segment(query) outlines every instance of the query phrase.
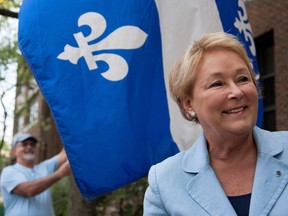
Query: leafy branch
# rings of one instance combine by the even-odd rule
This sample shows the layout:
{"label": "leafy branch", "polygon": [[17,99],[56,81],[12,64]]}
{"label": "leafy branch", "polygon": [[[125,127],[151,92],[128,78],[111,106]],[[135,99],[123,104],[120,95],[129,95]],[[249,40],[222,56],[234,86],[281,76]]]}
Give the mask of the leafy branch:
{"label": "leafy branch", "polygon": [[3,132],[0,144],[0,151],[1,151],[4,145],[5,141],[5,137],[7,126],[6,122],[8,114],[7,111],[6,107],[3,100],[6,93],[7,92],[15,87],[13,84],[12,86],[11,86],[7,89],[4,91],[3,92],[0,97],[0,102],[3,109],[4,118],[3,123]]}
{"label": "leafy branch", "polygon": [[18,19],[18,12],[13,12],[13,11],[1,8],[0,9],[0,15],[7,17],[14,18]]}

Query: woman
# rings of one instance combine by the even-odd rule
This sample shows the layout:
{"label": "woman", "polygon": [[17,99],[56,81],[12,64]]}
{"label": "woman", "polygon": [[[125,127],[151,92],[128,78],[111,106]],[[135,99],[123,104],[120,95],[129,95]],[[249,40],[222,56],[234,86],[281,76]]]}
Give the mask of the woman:
{"label": "woman", "polygon": [[185,54],[175,65],[170,74],[170,89],[172,97],[177,103],[183,115],[187,120],[201,124],[204,132],[196,141],[188,151],[180,153],[156,165],[151,167],[149,174],[149,186],[146,192],[144,202],[144,215],[190,215],[200,216],[205,215],[256,215],[288,215],[288,132],[268,132],[256,127],[258,104],[258,97],[255,77],[252,66],[242,45],[234,36],[222,32],[208,34],[192,44]]}

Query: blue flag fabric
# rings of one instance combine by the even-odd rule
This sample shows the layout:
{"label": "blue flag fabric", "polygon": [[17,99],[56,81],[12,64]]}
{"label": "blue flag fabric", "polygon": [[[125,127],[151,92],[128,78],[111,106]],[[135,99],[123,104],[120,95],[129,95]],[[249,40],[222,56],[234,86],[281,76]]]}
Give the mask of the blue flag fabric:
{"label": "blue flag fabric", "polygon": [[[253,65],[253,67],[258,83],[259,94],[258,109],[258,113],[257,124],[260,128],[262,126],[263,118],[264,107],[261,89],[259,69],[257,63],[256,53],[256,49],[254,41],[251,27],[249,23],[248,16],[245,7],[244,1],[242,0],[234,1],[216,0],[217,5],[222,22],[223,27],[224,31],[236,35],[241,42],[245,45],[247,53]],[[235,19],[229,19],[229,17],[232,17],[235,16]]]}
{"label": "blue flag fabric", "polygon": [[[229,31],[244,38],[245,43],[253,43],[251,31],[246,19],[241,21],[242,1],[233,1],[233,10],[226,10],[222,1],[200,0],[182,0],[181,2],[173,0],[81,0],[24,0],[19,17],[19,46],[34,75],[37,82],[51,110],[70,162],[74,177],[79,188],[84,197],[90,200],[136,180],[146,175],[150,166],[186,148],[186,144],[192,144],[202,129],[192,125],[182,118],[177,107],[171,100],[167,91],[168,72],[171,66],[193,40],[208,32]],[[234,23],[238,19],[240,24],[246,22],[249,32],[248,42],[244,35]]]}

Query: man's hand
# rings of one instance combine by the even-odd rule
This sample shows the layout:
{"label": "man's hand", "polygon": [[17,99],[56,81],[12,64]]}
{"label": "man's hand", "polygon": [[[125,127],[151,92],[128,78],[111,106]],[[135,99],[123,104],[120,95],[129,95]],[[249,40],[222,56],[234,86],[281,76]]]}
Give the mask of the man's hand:
{"label": "man's hand", "polygon": [[71,173],[71,169],[69,161],[68,160],[65,162],[60,166],[56,172],[60,172],[59,173],[60,178],[61,178],[70,174]]}

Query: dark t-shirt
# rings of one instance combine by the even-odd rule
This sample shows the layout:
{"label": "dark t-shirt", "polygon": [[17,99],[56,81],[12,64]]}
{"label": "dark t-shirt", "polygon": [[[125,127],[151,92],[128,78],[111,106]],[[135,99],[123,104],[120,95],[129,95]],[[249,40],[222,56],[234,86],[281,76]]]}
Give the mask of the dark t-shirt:
{"label": "dark t-shirt", "polygon": [[251,193],[249,194],[247,194],[239,196],[228,196],[228,198],[233,207],[236,212],[238,216],[248,216],[249,214],[250,201],[251,197]]}

